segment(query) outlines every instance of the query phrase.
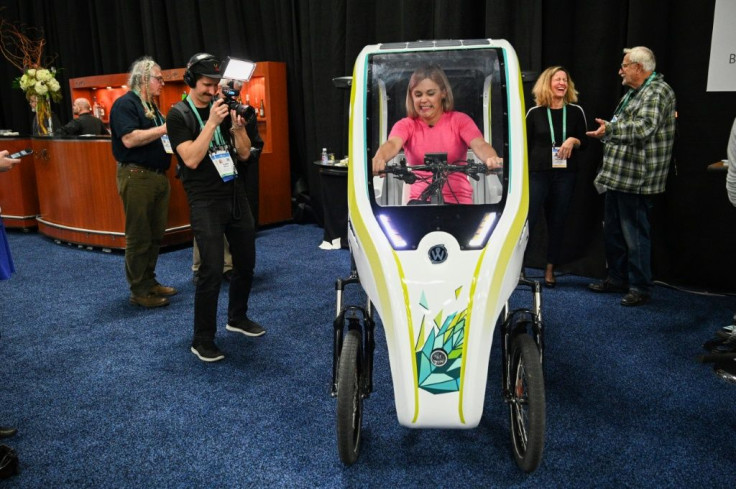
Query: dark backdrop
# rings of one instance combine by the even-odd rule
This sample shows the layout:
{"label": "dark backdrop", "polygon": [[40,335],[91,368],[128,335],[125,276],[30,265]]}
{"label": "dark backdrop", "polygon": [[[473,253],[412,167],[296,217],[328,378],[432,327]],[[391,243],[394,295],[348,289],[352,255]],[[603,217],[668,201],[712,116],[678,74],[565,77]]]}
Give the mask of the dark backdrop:
{"label": "dark backdrop", "polygon": [[[724,158],[730,128],[736,114],[736,93],[705,93],[715,0],[688,1],[684,0],[374,0],[370,1],[304,0],[115,0],[0,0],[0,15],[6,19],[42,29],[47,43],[46,53],[62,71],[59,77],[66,94],[62,105],[54,107],[64,121],[71,118],[68,78],[127,71],[132,60],[148,53],[165,69],[183,66],[191,55],[200,51],[251,58],[257,61],[281,61],[287,63],[292,180],[295,188],[307,189],[320,219],[319,178],[311,164],[324,146],[341,156],[347,152],[348,93],[332,87],[331,78],[351,74],[354,60],[364,45],[382,42],[453,38],[506,38],[515,47],[523,70],[537,72],[554,63],[570,68],[589,120],[599,116],[609,119],[622,90],[617,72],[624,46],[645,45],[653,49],[658,59],[657,69],[675,89],[678,100],[678,138],[669,186],[655,209],[654,278],[676,284],[714,290],[736,291],[735,232],[736,210],[729,205],[724,191],[724,173],[706,172],[707,165]],[[602,153],[599,142],[592,142],[586,155],[587,167],[581,172],[565,246],[570,271],[600,277],[604,269],[601,240],[602,199],[590,186]],[[0,127],[30,132],[30,113],[20,90],[10,90],[11,80],[21,74],[12,65],[0,59]],[[541,229],[531,247],[529,265],[541,265],[544,261],[539,249]]]}

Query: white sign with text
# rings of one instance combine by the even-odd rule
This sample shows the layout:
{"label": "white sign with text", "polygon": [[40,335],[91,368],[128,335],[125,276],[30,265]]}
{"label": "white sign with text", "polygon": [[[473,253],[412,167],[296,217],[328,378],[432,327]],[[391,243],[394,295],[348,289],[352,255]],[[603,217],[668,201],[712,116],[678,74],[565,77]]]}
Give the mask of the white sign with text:
{"label": "white sign with text", "polygon": [[736,22],[736,0],[716,0],[715,5],[713,28],[707,87],[708,92],[736,91],[736,30],[734,26]]}

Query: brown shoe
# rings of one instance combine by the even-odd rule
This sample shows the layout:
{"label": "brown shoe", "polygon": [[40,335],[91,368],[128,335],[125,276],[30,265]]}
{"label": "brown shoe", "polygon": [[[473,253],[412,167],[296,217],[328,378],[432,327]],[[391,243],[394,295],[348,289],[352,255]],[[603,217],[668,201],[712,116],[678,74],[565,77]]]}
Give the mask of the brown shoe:
{"label": "brown shoe", "polygon": [[150,289],[149,294],[158,296],[163,297],[167,297],[175,295],[179,292],[173,287],[166,286],[158,284]]}
{"label": "brown shoe", "polygon": [[131,295],[129,299],[130,303],[143,307],[150,308],[160,307],[169,305],[169,300],[165,297],[161,297],[153,294],[149,294],[145,296],[139,296]]}

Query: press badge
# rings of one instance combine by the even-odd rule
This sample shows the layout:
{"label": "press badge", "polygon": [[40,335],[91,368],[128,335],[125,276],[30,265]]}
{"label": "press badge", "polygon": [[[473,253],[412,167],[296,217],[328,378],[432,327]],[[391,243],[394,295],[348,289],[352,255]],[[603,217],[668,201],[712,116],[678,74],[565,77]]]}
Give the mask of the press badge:
{"label": "press badge", "polygon": [[210,151],[209,156],[214,165],[224,182],[227,182],[233,179],[237,173],[231,156],[228,150],[221,147],[219,147]]}
{"label": "press badge", "polygon": [[552,146],[552,168],[558,168],[563,169],[567,168],[567,159],[562,159],[558,157],[559,148]]}
{"label": "press badge", "polygon": [[167,134],[163,134],[165,135],[162,135],[161,139],[165,152],[169,154],[173,154],[173,151],[170,140]]}

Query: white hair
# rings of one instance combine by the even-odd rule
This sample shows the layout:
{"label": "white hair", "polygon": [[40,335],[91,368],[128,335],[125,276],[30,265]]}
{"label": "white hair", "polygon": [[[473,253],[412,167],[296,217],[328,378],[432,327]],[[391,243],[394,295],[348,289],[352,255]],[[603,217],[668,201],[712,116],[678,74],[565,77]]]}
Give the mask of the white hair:
{"label": "white hair", "polygon": [[218,85],[221,87],[230,86],[231,82],[232,84],[232,88],[236,90],[240,90],[244,83],[238,80],[234,80],[222,78],[220,80]]}
{"label": "white hair", "polygon": [[160,68],[158,64],[149,56],[145,56],[138,59],[132,64],[129,75],[128,85],[131,90],[137,90],[146,101],[150,102],[151,98],[148,94],[148,84],[150,80],[152,72],[154,68]]}
{"label": "white hair", "polygon": [[637,63],[641,65],[645,72],[649,72],[654,71],[656,67],[656,59],[652,50],[643,46],[637,46],[632,48],[627,48],[623,50],[624,54],[628,54],[630,62]]}

